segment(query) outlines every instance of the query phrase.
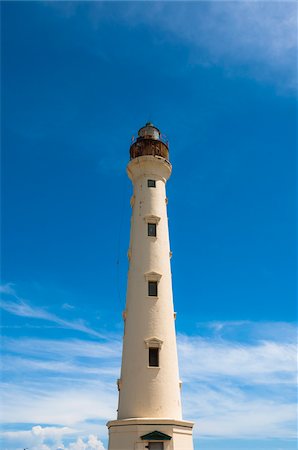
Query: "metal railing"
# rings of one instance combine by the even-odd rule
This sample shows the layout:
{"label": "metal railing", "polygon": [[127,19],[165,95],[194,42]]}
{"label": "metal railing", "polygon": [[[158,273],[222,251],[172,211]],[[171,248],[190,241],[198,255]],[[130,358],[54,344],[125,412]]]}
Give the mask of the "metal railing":
{"label": "metal railing", "polygon": [[141,140],[146,139],[150,139],[162,142],[163,143],[168,147],[169,146],[169,142],[166,136],[161,134],[158,138],[156,138],[153,136],[147,135],[149,136],[144,137],[140,136],[132,136],[131,141],[131,145],[135,143],[139,139]]}
{"label": "metal railing", "polygon": [[154,156],[159,156],[163,158],[168,159],[169,153],[168,145],[164,143],[164,141],[160,139],[146,138],[139,137],[139,139],[135,139],[133,143],[131,144],[130,149],[130,155],[131,159],[141,156],[149,155]]}

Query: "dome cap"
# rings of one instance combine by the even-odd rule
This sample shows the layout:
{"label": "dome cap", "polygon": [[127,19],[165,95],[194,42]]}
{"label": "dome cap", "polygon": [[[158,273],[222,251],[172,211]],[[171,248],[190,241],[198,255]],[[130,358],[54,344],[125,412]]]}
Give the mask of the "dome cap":
{"label": "dome cap", "polygon": [[146,125],[141,128],[140,129],[138,132],[138,136],[143,138],[154,139],[158,140],[160,137],[160,130],[156,127],[150,122],[147,122]]}

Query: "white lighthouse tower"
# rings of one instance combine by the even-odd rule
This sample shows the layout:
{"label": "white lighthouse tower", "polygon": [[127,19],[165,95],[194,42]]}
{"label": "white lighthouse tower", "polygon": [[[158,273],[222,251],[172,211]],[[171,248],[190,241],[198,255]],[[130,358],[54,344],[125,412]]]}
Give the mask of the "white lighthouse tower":
{"label": "white lighthouse tower", "polygon": [[161,138],[160,132],[152,123],[147,123],[138,133],[130,148],[130,161],[127,167],[127,172],[134,188],[131,200],[132,211],[130,241],[128,253],[129,265],[126,307],[123,313],[124,329],[121,376],[118,381],[119,399],[117,420],[108,422],[109,436],[109,450],[193,450],[192,428],[194,423],[182,420],[181,397],[181,383],[179,377],[175,330],[170,260],[171,256],[169,240],[167,210],[166,183],[171,174],[172,167],[169,161],[168,143]]}

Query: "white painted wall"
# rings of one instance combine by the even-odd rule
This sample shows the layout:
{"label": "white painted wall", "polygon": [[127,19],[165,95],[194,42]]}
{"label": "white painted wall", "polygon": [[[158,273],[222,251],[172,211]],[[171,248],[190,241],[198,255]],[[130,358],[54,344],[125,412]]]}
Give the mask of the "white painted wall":
{"label": "white painted wall", "polygon": [[[143,156],[130,161],[127,167],[128,175],[134,184],[134,191],[129,252],[130,258],[126,305],[126,319],[123,349],[119,399],[118,419],[152,417],[182,419],[180,392],[172,291],[170,260],[170,253],[165,184],[171,173],[171,164],[162,158],[151,156]],[[160,350],[160,368],[148,367],[148,351],[145,340],[152,337],[158,338],[162,342]],[[148,297],[147,292],[147,281],[144,274],[154,272],[160,275],[160,280],[158,284],[158,298]],[[148,215],[157,217],[157,238],[147,236],[147,226],[146,219]],[[147,183],[148,178],[156,180],[156,188],[148,188]]]}
{"label": "white painted wall", "polygon": [[148,446],[148,441],[141,440],[141,436],[145,435],[153,431],[157,430],[170,436],[171,440],[164,441],[164,450],[193,450],[193,446],[192,431],[193,423],[185,421],[173,421],[166,419],[128,419],[122,420],[112,421],[108,423],[109,431],[109,450],[146,450],[146,446]]}
{"label": "white painted wall", "polygon": [[[193,450],[192,428],[194,423],[182,420],[181,404],[172,291],[168,221],[167,215],[166,182],[171,174],[171,164],[163,158],[152,156],[141,156],[130,161],[127,167],[128,175],[133,182],[134,190],[131,202],[133,208],[132,212],[130,241],[128,253],[130,261],[128,280],[126,306],[124,314],[125,322],[121,374],[118,384],[120,389],[119,394],[118,419],[108,422],[109,436],[109,450],[146,450],[149,443],[140,437],[156,430],[168,435],[172,439],[164,441],[164,450]],[[155,338],[155,345],[160,346],[160,367],[148,367],[148,340]],[[158,279],[158,298],[148,296],[148,281],[150,277]],[[157,237],[148,237],[147,232],[147,221],[157,221]],[[148,188],[147,179],[156,180],[156,188]]]}

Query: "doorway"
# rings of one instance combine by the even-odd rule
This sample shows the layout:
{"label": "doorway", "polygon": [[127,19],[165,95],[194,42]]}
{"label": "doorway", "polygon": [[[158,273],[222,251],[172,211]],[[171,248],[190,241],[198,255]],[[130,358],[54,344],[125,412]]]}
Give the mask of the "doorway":
{"label": "doorway", "polygon": [[149,449],[150,450],[164,450],[164,446],[163,442],[150,442],[148,447]]}

